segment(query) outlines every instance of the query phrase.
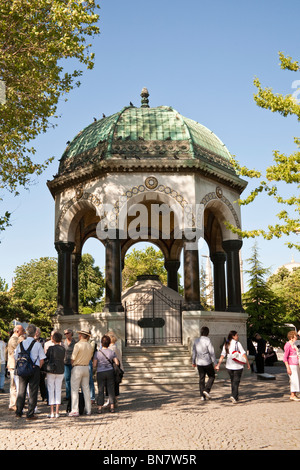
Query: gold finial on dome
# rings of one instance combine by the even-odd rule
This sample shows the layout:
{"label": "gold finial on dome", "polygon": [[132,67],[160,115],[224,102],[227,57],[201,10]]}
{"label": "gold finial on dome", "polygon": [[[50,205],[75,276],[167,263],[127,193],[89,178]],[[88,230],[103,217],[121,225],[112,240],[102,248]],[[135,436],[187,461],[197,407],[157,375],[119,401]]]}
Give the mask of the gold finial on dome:
{"label": "gold finial on dome", "polygon": [[141,107],[146,108],[150,108],[149,103],[148,96],[149,98],[149,93],[146,87],[145,86],[142,90],[141,95],[140,95],[142,98],[141,103]]}

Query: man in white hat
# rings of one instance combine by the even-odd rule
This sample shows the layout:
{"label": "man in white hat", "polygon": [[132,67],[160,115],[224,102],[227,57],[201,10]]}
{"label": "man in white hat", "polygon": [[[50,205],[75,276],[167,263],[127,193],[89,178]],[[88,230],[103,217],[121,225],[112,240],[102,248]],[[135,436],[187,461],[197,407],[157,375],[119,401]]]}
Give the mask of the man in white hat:
{"label": "man in white hat", "polygon": [[69,414],[70,417],[75,417],[79,416],[79,390],[81,386],[84,397],[85,405],[85,411],[87,415],[91,415],[91,403],[89,381],[89,363],[92,358],[93,352],[93,348],[89,341],[91,335],[89,331],[83,329],[82,331],[78,331],[79,341],[75,344],[71,358],[72,369],[71,376],[71,404],[72,408]]}

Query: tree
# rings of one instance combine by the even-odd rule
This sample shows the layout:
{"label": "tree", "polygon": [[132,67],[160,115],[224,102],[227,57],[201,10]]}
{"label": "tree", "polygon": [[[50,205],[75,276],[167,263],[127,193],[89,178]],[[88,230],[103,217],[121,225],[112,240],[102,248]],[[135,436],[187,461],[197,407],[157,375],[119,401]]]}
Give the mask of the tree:
{"label": "tree", "polygon": [[56,258],[42,257],[43,258],[32,260],[16,268],[14,272],[14,279],[12,291],[15,298],[22,299],[33,304],[36,308],[46,304],[50,314],[54,313],[56,308],[57,288],[57,262]]}
{"label": "tree", "polygon": [[282,266],[277,273],[272,275],[268,280],[268,284],[270,288],[274,293],[282,298],[284,302],[286,315],[285,313],[284,323],[291,323],[295,325],[298,331],[300,328],[300,268],[297,268],[290,272],[289,270]]}
{"label": "tree", "polygon": [[[103,295],[104,291],[104,279],[102,274],[98,266],[94,266],[95,259],[89,254],[83,254],[78,270],[79,276],[79,301],[80,307],[90,307],[92,312],[101,303],[101,299]],[[85,311],[81,308],[82,312]]]}
{"label": "tree", "polygon": [[4,281],[6,280],[0,277],[0,292],[6,292],[8,289],[8,285],[6,281]]}
{"label": "tree", "polygon": [[164,266],[164,257],[161,251],[157,251],[154,247],[150,246],[143,250],[139,250],[133,249],[131,253],[125,256],[125,261],[124,268],[122,274],[122,285],[124,290],[132,286],[136,281],[138,275],[148,274],[153,275],[157,275],[160,277],[160,281],[165,285],[167,284],[167,272]]}
{"label": "tree", "polygon": [[[0,84],[5,84],[5,100],[0,100],[0,187],[18,195],[18,186],[28,187],[33,175],[39,175],[48,165],[52,158],[42,163],[33,160],[36,151],[30,144],[39,134],[54,126],[53,119],[56,115],[59,98],[81,83],[77,80],[83,72],[77,69],[63,73],[63,59],[74,59],[85,65],[89,69],[93,68],[94,53],[90,53],[91,44],[86,43],[87,39],[100,33],[97,25],[98,17],[94,10],[98,7],[93,0],[9,0],[0,3]],[[10,214],[7,210],[0,218],[0,231],[9,226]]]}
{"label": "tree", "polygon": [[282,324],[283,326],[285,313],[283,300],[271,290],[266,279],[269,269],[263,267],[258,257],[258,249],[256,243],[253,247],[252,257],[247,260],[251,268],[245,271],[249,276],[249,290],[243,296],[243,304],[245,311],[249,316],[247,322],[248,337],[252,337],[258,332],[264,339],[269,341],[273,346],[280,344],[283,339]]}
{"label": "tree", "polygon": [[[295,137],[294,142],[298,150],[288,156],[281,153],[277,150],[273,152],[273,157],[274,164],[267,167],[264,176],[261,171],[250,170],[246,167],[241,167],[236,159],[233,156],[232,161],[238,173],[246,177],[261,179],[259,183],[246,199],[238,201],[242,205],[246,205],[252,203],[261,192],[266,192],[268,196],[273,197],[278,204],[283,208],[277,215],[279,223],[268,226],[268,230],[259,229],[249,230],[241,230],[229,224],[228,225],[233,232],[245,238],[262,236],[266,239],[279,238],[283,235],[300,234],[300,198],[299,194],[300,172],[300,139]],[[296,116],[300,122],[300,105],[295,96],[291,95],[282,96],[282,94],[274,93],[271,88],[267,88],[263,89],[259,80],[255,78],[254,83],[258,91],[254,98],[257,105],[263,108],[279,113],[284,117],[291,116]],[[296,72],[300,70],[300,64],[296,61],[292,61],[291,57],[286,57],[281,51],[279,54],[281,68]],[[279,185],[282,182],[297,187],[296,194],[289,196],[284,196],[280,194]],[[300,243],[296,243],[288,242],[288,247],[300,250]]]}

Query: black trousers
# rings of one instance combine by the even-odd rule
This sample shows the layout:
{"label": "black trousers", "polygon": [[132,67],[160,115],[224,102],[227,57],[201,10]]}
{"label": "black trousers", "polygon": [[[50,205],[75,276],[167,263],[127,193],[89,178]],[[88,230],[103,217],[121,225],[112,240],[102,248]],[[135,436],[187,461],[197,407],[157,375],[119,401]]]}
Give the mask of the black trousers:
{"label": "black trousers", "polygon": [[109,404],[114,404],[115,400],[115,387],[114,372],[113,370],[109,370],[107,371],[97,372],[98,395],[97,399],[97,403],[100,407],[104,405],[104,393],[106,389],[108,394],[109,400]]}
{"label": "black trousers", "polygon": [[37,404],[38,393],[40,380],[40,368],[36,366],[34,369],[34,374],[30,377],[26,378],[22,377],[19,377],[19,388],[16,403],[17,408],[16,413],[20,417],[22,414],[25,403],[27,390],[27,386],[29,386],[29,393],[28,406],[27,417],[33,416],[35,408]]}
{"label": "black trousers", "polygon": [[243,369],[238,369],[234,370],[230,369],[227,369],[228,372],[230,377],[231,383],[231,396],[236,400],[238,400],[239,392],[239,386],[241,378],[243,371]]}
{"label": "black trousers", "polygon": [[255,357],[255,358],[257,373],[264,373],[264,356],[263,358],[262,354],[257,354]]}
{"label": "black trousers", "polygon": [[[203,393],[205,391],[209,393],[211,389],[215,379],[215,372],[213,364],[211,363],[212,364],[202,366],[198,365],[197,366],[198,371],[199,375],[199,381],[200,397],[204,396]],[[205,385],[205,379],[206,375],[208,376],[208,380]]]}

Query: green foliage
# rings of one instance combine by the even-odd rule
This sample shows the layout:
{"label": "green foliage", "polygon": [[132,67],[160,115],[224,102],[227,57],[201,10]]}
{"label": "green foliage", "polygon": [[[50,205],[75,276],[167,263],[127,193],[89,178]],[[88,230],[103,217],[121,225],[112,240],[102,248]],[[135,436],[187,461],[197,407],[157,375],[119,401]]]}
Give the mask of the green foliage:
{"label": "green foliage", "polygon": [[[15,270],[13,287],[6,293],[7,284],[0,277],[0,329],[6,338],[13,320],[17,320],[21,322],[32,323],[41,328],[43,335],[48,336],[52,328],[52,319],[55,314],[57,305],[57,262],[56,258],[44,257],[32,260],[19,266]],[[92,313],[99,304],[102,295],[104,290],[104,280],[99,268],[94,266],[94,260],[90,254],[83,254],[82,261],[79,266],[79,288],[80,308],[82,308],[84,313]]]}
{"label": "green foliage", "polygon": [[[294,138],[294,142],[297,148],[295,152],[288,156],[281,153],[276,149],[273,153],[273,164],[268,167],[264,176],[260,171],[250,170],[246,167],[242,167],[236,159],[232,156],[232,161],[238,174],[251,178],[261,179],[255,189],[244,199],[239,200],[239,205],[247,205],[252,203],[261,193],[265,193],[269,196],[275,199],[276,203],[284,207],[277,215],[278,223],[273,225],[269,225],[267,230],[262,229],[246,230],[239,229],[230,224],[226,224],[233,232],[238,234],[244,238],[253,238],[261,235],[264,239],[281,238],[283,235],[300,234],[300,199],[299,195],[300,171],[300,138]],[[253,83],[257,88],[257,93],[254,97],[256,104],[262,108],[278,113],[285,117],[290,116],[296,116],[300,122],[300,105],[292,95],[288,95],[284,96],[273,92],[271,88],[262,88],[260,81],[256,78]],[[281,51],[279,55],[282,69],[286,69],[292,71],[299,71],[300,67],[297,61],[292,62],[291,57],[285,57]],[[283,197],[278,186],[282,182],[292,186],[296,186],[296,195],[287,196]],[[287,242],[288,247],[300,250],[300,243]]]}
{"label": "green foliage", "polygon": [[[34,161],[35,148],[30,146],[31,141],[54,125],[59,99],[81,83],[77,80],[83,72],[78,69],[64,73],[64,59],[72,59],[82,64],[89,69],[93,68],[94,53],[90,53],[91,44],[87,40],[100,33],[97,25],[98,17],[95,11],[98,7],[93,0],[9,0],[0,3],[0,80],[6,84],[6,102],[0,104],[0,159],[1,163],[0,176],[0,189],[4,188],[16,194],[19,186],[27,187],[33,175],[38,175],[52,162],[51,158],[42,163]],[[0,231],[5,229],[9,224],[10,215],[7,211],[0,219]]]}
{"label": "green foliage", "polygon": [[0,277],[0,292],[6,292],[8,289],[8,285],[6,281]]}
{"label": "green foliage", "polygon": [[285,315],[284,322],[294,324],[299,331],[300,327],[300,268],[293,269],[291,272],[284,267],[281,267],[277,273],[272,275],[268,280],[268,284],[270,288],[274,293],[282,298],[285,306]]}
{"label": "green foliage", "polygon": [[133,249],[131,253],[126,255],[125,258],[124,268],[122,274],[122,285],[124,290],[132,286],[136,281],[138,275],[148,274],[153,275],[159,275],[161,282],[165,285],[167,285],[167,272],[164,266],[164,256],[160,250],[156,251],[154,247],[150,246],[143,250],[139,250]]}
{"label": "green foliage", "polygon": [[52,308],[55,312],[55,301],[57,294],[57,262],[56,258],[41,257],[43,258],[32,260],[16,268],[14,274],[13,293],[16,298],[23,299],[32,303],[35,307],[39,307],[42,304],[48,303],[50,308],[54,301],[54,304]]}
{"label": "green foliage", "polygon": [[284,322],[284,315],[285,313],[283,300],[271,290],[267,282],[266,277],[270,270],[263,267],[258,257],[258,249],[255,243],[253,250],[252,257],[247,260],[251,268],[245,271],[249,276],[249,290],[243,296],[243,306],[246,312],[249,316],[247,322],[248,337],[252,337],[258,332],[265,340],[269,341],[271,345],[276,346],[286,340],[281,328]]}
{"label": "green foliage", "polygon": [[94,266],[95,259],[89,254],[83,254],[78,270],[79,276],[79,293],[80,313],[91,313],[97,309],[101,303],[101,299],[103,295],[104,291],[105,283],[103,276],[98,266]]}

